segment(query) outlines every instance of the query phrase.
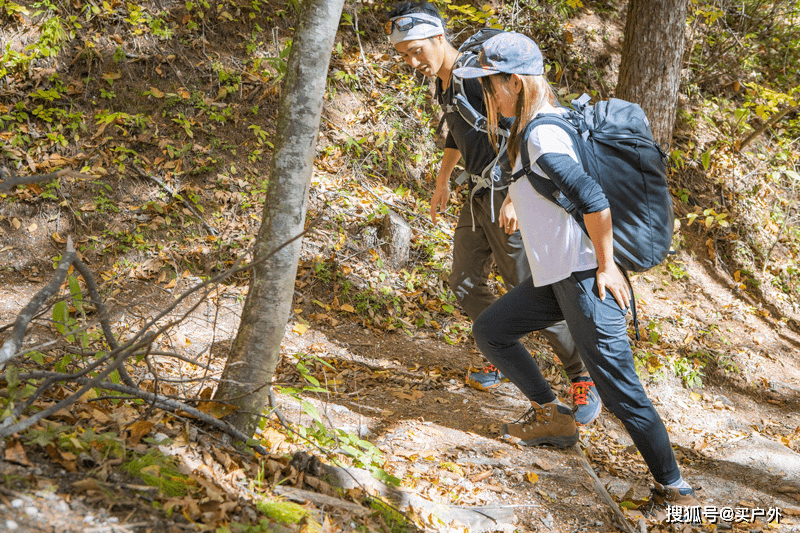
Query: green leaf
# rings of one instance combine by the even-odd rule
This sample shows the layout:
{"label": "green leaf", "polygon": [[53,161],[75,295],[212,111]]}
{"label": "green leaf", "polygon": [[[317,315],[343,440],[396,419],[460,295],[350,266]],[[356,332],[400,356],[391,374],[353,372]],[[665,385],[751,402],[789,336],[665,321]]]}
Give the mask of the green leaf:
{"label": "green leaf", "polygon": [[9,365],[6,370],[5,375],[5,379],[7,383],[9,389],[12,389],[18,386],[20,382],[18,379],[18,369],[13,365]]}
{"label": "green leaf", "polygon": [[384,470],[380,468],[373,468],[371,471],[372,476],[376,479],[385,483],[391,484],[395,486],[400,486],[401,480],[395,476],[388,473]]}
{"label": "green leaf", "polygon": [[707,150],[709,151],[704,152],[702,156],[702,163],[704,170],[708,170],[710,166],[711,150]]}
{"label": "green leaf", "polygon": [[800,181],[800,173],[797,172],[793,170],[788,170],[788,169],[784,171],[786,175],[796,181]]}
{"label": "green leaf", "polygon": [[53,321],[57,331],[63,335],[66,333],[67,329],[66,327],[68,315],[68,307],[65,301],[62,300],[56,303],[53,308]]}
{"label": "green leaf", "polygon": [[318,411],[315,406],[307,401],[303,401],[301,404],[303,412],[304,412],[310,416],[315,420],[321,423],[322,421]]}
{"label": "green leaf", "polygon": [[344,445],[340,447],[345,453],[353,457],[358,457],[360,454],[358,450],[352,446],[348,445]]}
{"label": "green leaf", "polygon": [[333,370],[335,370],[335,367],[328,362],[317,356],[313,355],[309,355],[308,358],[311,359],[316,360],[316,361]]}
{"label": "green leaf", "polygon": [[79,282],[75,276],[68,276],[68,282],[73,302],[76,308],[81,314],[85,314],[83,308],[83,297]]}

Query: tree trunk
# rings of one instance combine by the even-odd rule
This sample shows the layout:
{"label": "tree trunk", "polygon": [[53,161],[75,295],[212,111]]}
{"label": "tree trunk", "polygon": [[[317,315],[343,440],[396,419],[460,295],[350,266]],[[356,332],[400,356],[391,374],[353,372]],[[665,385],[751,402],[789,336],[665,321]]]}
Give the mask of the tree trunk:
{"label": "tree trunk", "polygon": [[656,141],[660,143],[669,143],[674,128],[685,42],[685,27],[689,0],[630,0],[624,35],[624,41],[616,97],[639,104],[647,115]]}
{"label": "tree trunk", "polygon": [[[302,19],[295,33],[282,89],[273,160],[261,226],[256,240],[254,261],[264,257],[304,231],[309,188],[330,58],[344,0],[305,0],[302,4]],[[254,268],[240,326],[214,399],[234,405],[239,409],[227,419],[245,435],[252,435],[267,402],[272,379],[280,354],[280,346],[290,312],[302,239],[296,239]]]}

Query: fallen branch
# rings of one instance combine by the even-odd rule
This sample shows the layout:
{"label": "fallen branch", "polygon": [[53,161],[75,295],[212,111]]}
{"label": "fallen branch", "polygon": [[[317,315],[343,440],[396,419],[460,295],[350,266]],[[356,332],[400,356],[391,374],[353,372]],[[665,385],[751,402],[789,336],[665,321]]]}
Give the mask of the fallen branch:
{"label": "fallen branch", "polygon": [[[237,439],[246,442],[250,439],[230,425],[179,402],[141,390],[132,381],[125,370],[124,362],[145,347],[149,353],[151,343],[171,327],[185,319],[201,304],[210,292],[208,286],[222,281],[239,272],[247,270],[264,261],[311,230],[321,218],[318,217],[301,233],[246,266],[240,266],[247,254],[240,256],[229,269],[186,291],[155,317],[151,319],[123,346],[119,346],[107,321],[108,313],[102,302],[91,272],[77,257],[71,237],[67,238],[66,250],[50,283],[37,293],[17,317],[11,335],[0,348],[0,371],[4,368],[7,361],[19,355],[27,327],[32,318],[51,296],[57,292],[67,278],[70,266],[79,264],[76,268],[84,277],[91,296],[100,311],[101,323],[107,341],[112,349],[109,353],[76,373],[38,372],[17,376],[17,379],[43,379],[34,393],[21,404],[26,409],[32,405],[38,397],[57,382],[70,381],[83,384],[81,389],[56,404],[21,421],[14,422],[24,413],[24,409],[16,409],[0,423],[0,438],[25,430],[44,418],[75,403],[91,388],[100,387],[125,393],[144,399],[150,399],[152,404],[168,410],[180,409],[224,431]],[[157,323],[191,295],[203,289],[207,292],[178,319],[156,328]],[[114,384],[103,380],[116,370],[122,376],[126,376],[125,385]],[[113,362],[90,379],[84,376],[109,361]],[[253,447],[260,453],[267,454],[263,447]]]}
{"label": "fallen branch", "polygon": [[772,119],[753,132],[739,144],[737,151],[740,152],[751,142],[756,138],[772,127],[784,118],[787,114],[800,108],[796,107],[787,107],[772,117]]}
{"label": "fallen branch", "polygon": [[604,501],[611,509],[619,525],[619,527],[628,533],[637,533],[632,527],[618,505],[613,499],[597,476],[590,464],[583,450],[578,442],[572,449],[585,471],[589,474],[598,493]]}
{"label": "fallen branch", "polygon": [[273,487],[273,492],[290,500],[300,503],[304,503],[307,501],[314,503],[317,507],[328,506],[333,508],[340,509],[358,516],[366,516],[371,514],[375,511],[364,506],[320,493],[296,488],[279,485]]}
{"label": "fallen branch", "polygon": [[163,188],[172,197],[181,201],[206,228],[212,235],[218,235],[217,230],[205,222],[205,221],[189,202],[181,195],[173,190],[161,180],[147,173],[136,165],[131,165],[132,168],[142,177],[152,180]]}
{"label": "fallen branch", "polygon": [[69,169],[65,169],[44,175],[34,175],[24,176],[14,175],[8,178],[6,172],[2,172],[2,177],[6,179],[0,183],[0,193],[7,191],[19,185],[24,185],[42,182],[66,176],[89,179],[94,179],[94,177],[89,175],[80,173]]}
{"label": "fallen branch", "polygon": [[[227,422],[216,418],[185,403],[156,394],[134,387],[108,382],[104,382],[95,386],[104,389],[130,395],[151,403],[167,411],[175,413],[183,412],[226,433],[235,439],[244,443],[260,454],[268,457],[271,453],[262,446]],[[80,383],[90,381],[84,377],[76,381]],[[2,430],[0,430],[0,437],[2,437]]]}

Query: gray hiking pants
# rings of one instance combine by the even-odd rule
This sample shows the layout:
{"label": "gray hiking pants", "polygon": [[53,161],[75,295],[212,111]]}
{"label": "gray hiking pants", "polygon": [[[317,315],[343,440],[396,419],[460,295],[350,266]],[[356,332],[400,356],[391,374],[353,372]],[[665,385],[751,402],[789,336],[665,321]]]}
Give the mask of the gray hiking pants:
{"label": "gray hiking pants", "polygon": [[[507,190],[486,193],[465,203],[454,233],[453,260],[452,272],[448,279],[450,287],[463,309],[473,322],[487,308],[497,300],[497,296],[491,291],[487,283],[494,259],[505,286],[509,291],[531,275],[520,232],[508,236],[498,223],[500,208],[506,196]],[[561,320],[551,325],[541,331],[562,363],[567,375],[571,380],[582,374],[586,369],[565,321]],[[494,196],[494,221],[493,223],[490,199]]]}

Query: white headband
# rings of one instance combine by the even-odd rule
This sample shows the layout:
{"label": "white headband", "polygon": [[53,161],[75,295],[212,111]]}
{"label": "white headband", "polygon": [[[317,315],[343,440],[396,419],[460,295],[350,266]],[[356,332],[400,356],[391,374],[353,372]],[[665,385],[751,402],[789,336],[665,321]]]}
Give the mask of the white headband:
{"label": "white headband", "polygon": [[407,31],[401,31],[394,24],[390,38],[391,45],[395,45],[401,42],[422,39],[438,35],[444,34],[444,29],[440,18],[424,13],[415,12],[391,18],[392,22],[393,21],[406,17],[419,20],[425,20],[434,24],[416,24]]}

